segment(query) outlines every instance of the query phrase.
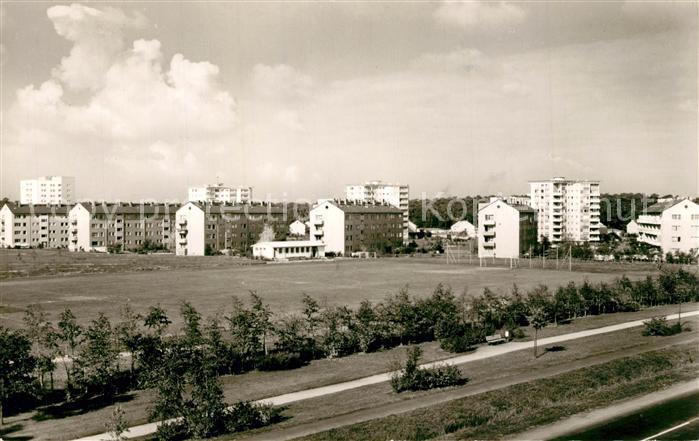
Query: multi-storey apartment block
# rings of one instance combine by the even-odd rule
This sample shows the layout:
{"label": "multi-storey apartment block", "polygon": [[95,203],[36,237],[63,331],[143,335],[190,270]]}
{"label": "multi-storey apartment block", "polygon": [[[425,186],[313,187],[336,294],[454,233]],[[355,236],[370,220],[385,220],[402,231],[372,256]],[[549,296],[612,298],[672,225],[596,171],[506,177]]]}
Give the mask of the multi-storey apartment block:
{"label": "multi-storey apartment block", "polygon": [[545,236],[551,242],[572,241],[577,242],[598,241],[600,232],[600,190],[599,181],[573,180],[558,177],[550,180],[540,181],[530,181],[530,193],[531,205],[538,213],[538,240]]}
{"label": "multi-storey apartment block", "polygon": [[370,181],[359,185],[350,185],[346,187],[346,200],[367,203],[380,203],[389,204],[402,210],[403,214],[403,243],[407,243],[408,239],[409,205],[409,186],[399,184],[385,183],[381,181]]}
{"label": "multi-storey apartment block", "polygon": [[403,210],[392,205],[373,203],[362,203],[343,201],[321,200],[310,210],[310,239],[320,241],[325,244],[325,252],[340,255],[349,255],[354,252],[364,251],[383,252],[389,252],[402,244],[403,240]]}
{"label": "multi-storey apartment block", "polygon": [[78,203],[69,211],[70,229],[70,239],[69,248],[73,251],[107,251],[111,245],[124,250],[134,250],[151,247],[173,250],[175,245],[174,223],[175,217],[179,204],[147,203]]}
{"label": "multi-storey apartment block", "polygon": [[531,207],[523,205],[512,205],[499,198],[492,198],[490,202],[479,204],[478,219],[478,258],[492,257],[499,258],[517,258],[522,254],[529,251],[537,242],[537,212]]}
{"label": "multi-storey apartment block", "polygon": [[209,184],[199,187],[190,187],[188,193],[188,201],[192,202],[209,203],[239,204],[244,203],[248,203],[252,201],[252,187],[232,187],[220,183],[216,184]]}
{"label": "multi-storey apartment block", "polygon": [[0,210],[0,247],[7,248],[11,247],[36,248],[63,248],[69,246],[69,225],[68,212],[70,207],[65,205],[16,205],[12,203],[7,203]]}
{"label": "multi-storey apartment block", "polygon": [[[202,255],[219,252],[232,252],[245,255],[251,252],[250,247],[257,242],[274,240],[274,236],[287,234],[289,214],[283,206],[270,204],[260,205],[203,204],[196,202],[187,202],[176,212],[176,230],[177,236],[176,253],[183,256]],[[262,237],[266,228],[272,237]]]}
{"label": "multi-storey apartment block", "polygon": [[73,204],[75,201],[75,178],[64,176],[45,176],[34,179],[22,180],[20,183],[20,204],[50,204],[54,205],[63,204]]}
{"label": "multi-storey apartment block", "polygon": [[673,254],[681,252],[685,253],[699,250],[699,205],[688,199],[682,200],[673,200],[657,203],[647,208],[636,221],[638,233],[637,240],[660,248],[664,256],[669,253]]}

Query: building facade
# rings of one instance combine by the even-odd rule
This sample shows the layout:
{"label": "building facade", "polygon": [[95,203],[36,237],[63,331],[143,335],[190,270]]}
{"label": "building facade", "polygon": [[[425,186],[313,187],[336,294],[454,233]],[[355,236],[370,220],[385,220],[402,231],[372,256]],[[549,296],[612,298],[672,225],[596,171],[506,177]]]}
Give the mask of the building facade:
{"label": "building facade", "polygon": [[521,205],[512,205],[500,199],[492,199],[490,202],[479,204],[478,219],[478,258],[517,258],[522,254],[527,252],[536,245],[537,237],[537,213],[532,207]]}
{"label": "building facade", "polygon": [[544,236],[551,242],[556,243],[564,241],[585,242],[594,242],[599,241],[600,233],[600,188],[599,181],[575,180],[569,180],[562,177],[558,177],[550,180],[538,181],[530,181],[530,194],[531,206],[538,212],[538,240],[541,241]]}
{"label": "building facade", "polygon": [[31,205],[23,204],[17,205],[9,203],[0,208],[0,247],[5,248],[17,247],[28,248],[67,248],[69,244],[69,221],[68,214],[70,207],[66,205]]}
{"label": "building facade", "polygon": [[310,239],[323,242],[325,246],[325,252],[348,256],[354,252],[366,251],[389,252],[403,244],[403,212],[400,208],[387,204],[355,203],[344,201],[320,200],[310,211]]}
{"label": "building facade", "polygon": [[461,220],[451,225],[450,232],[452,235],[472,238],[476,236],[476,230],[475,226],[466,220]]}
{"label": "building facade", "polygon": [[249,203],[252,201],[253,193],[252,187],[232,187],[219,183],[217,184],[208,184],[204,186],[196,187],[190,187],[188,190],[188,201],[204,203],[213,203],[236,204]]}
{"label": "building facade", "polygon": [[284,207],[269,204],[259,205],[204,204],[196,202],[189,202],[180,207],[176,214],[176,254],[182,256],[203,255],[221,252],[227,252],[245,255],[249,252],[252,245],[261,241],[273,241],[276,236],[285,235],[288,230],[288,221],[289,215]]}
{"label": "building facade", "polygon": [[363,184],[357,185],[350,185],[346,187],[346,200],[364,203],[373,203],[388,204],[401,209],[403,213],[403,243],[407,243],[408,239],[409,205],[409,186],[400,184],[385,183],[381,181],[368,181]]}
{"label": "building facade", "polygon": [[681,252],[688,253],[699,251],[699,205],[688,199],[674,200],[657,203],[649,207],[635,220],[638,225],[638,241],[660,248],[664,256],[669,253],[673,254]]}
{"label": "building facade", "polygon": [[282,260],[305,259],[310,259],[321,258],[325,256],[325,243],[318,241],[271,241],[267,242],[259,242],[251,246],[253,258],[268,260]]}
{"label": "building facade", "polygon": [[20,185],[20,203],[39,205],[43,204],[58,205],[69,205],[75,203],[75,178],[66,176],[44,176],[33,179],[21,180]]}
{"label": "building facade", "polygon": [[83,202],[75,205],[69,212],[70,228],[70,238],[69,249],[73,251],[109,251],[110,247],[120,250],[156,249],[173,250],[175,245],[174,222],[178,204],[149,203],[87,203]]}
{"label": "building facade", "polygon": [[307,227],[305,223],[297,219],[297,220],[293,221],[289,226],[289,235],[297,237],[305,237],[307,232]]}

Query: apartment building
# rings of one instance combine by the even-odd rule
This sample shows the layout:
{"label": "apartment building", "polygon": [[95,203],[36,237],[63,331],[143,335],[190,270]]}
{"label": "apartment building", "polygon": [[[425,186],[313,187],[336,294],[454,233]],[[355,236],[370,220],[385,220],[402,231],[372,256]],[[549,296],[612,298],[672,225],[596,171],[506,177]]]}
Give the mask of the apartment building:
{"label": "apartment building", "polygon": [[578,180],[571,180],[561,177],[557,177],[549,180],[537,181],[530,181],[530,195],[531,205],[538,213],[538,240],[545,236],[552,243],[565,241],[584,242],[592,242],[599,241],[600,227],[600,186],[599,181]]}
{"label": "apartment building", "polygon": [[364,251],[389,252],[403,243],[403,210],[387,203],[362,203],[351,201],[320,200],[310,211],[310,239],[323,242],[325,246],[325,253],[334,253],[338,255],[349,255],[354,252]]}
{"label": "apartment building", "polygon": [[34,179],[20,180],[20,204],[32,204],[36,205],[45,204],[57,205],[64,204],[75,204],[75,178],[66,176],[45,176]]}
{"label": "apartment building", "polygon": [[209,184],[197,187],[190,187],[188,191],[188,201],[192,202],[209,203],[240,204],[252,202],[252,187],[235,187],[227,186],[221,183],[216,184]]}
{"label": "apartment building", "polygon": [[[220,252],[231,252],[244,255],[249,253],[252,245],[261,241],[273,241],[276,235],[287,235],[289,214],[284,206],[269,204],[238,205],[226,204],[205,204],[197,202],[188,202],[178,209],[176,216],[176,254],[183,256],[202,255]],[[266,230],[273,237],[264,238],[262,233]]]}
{"label": "apartment building", "polygon": [[0,247],[5,248],[15,247],[30,248],[66,248],[69,244],[69,223],[68,214],[70,207],[66,205],[36,205],[7,203],[0,210]]}
{"label": "apartment building", "polygon": [[478,254],[479,258],[491,257],[496,258],[518,258],[521,254],[529,252],[530,248],[535,246],[537,241],[537,212],[531,207],[524,205],[514,205],[498,198],[493,198],[488,202],[479,204],[478,217]]}
{"label": "apartment building", "polygon": [[404,244],[408,242],[409,203],[409,186],[400,184],[385,183],[381,181],[368,181],[363,184],[355,185],[350,185],[346,187],[346,200],[364,203],[373,203],[388,204],[401,209],[403,213],[403,235],[402,239]]}
{"label": "apartment building", "polygon": [[699,205],[688,199],[675,199],[657,203],[647,208],[636,220],[638,233],[637,240],[660,248],[664,256],[670,253],[674,254],[680,252],[686,253],[699,250]]}
{"label": "apartment building", "polygon": [[68,215],[70,222],[70,237],[69,250],[74,251],[108,251],[110,246],[117,246],[124,250],[137,250],[149,246],[171,250],[175,247],[174,220],[179,204],[151,203],[89,203],[83,202],[75,205],[70,211]]}

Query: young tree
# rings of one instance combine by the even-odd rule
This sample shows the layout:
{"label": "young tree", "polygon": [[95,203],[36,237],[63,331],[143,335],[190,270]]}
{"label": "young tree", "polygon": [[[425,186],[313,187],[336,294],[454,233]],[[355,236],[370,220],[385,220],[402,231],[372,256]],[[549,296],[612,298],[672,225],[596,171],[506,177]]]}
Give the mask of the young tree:
{"label": "young tree", "polygon": [[68,400],[71,400],[71,390],[74,385],[73,378],[78,366],[76,355],[76,351],[82,342],[83,334],[83,328],[78,324],[75,316],[68,307],[60,315],[60,319],[58,326],[57,338],[61,345],[62,356],[62,361],[66,374],[67,392]]}
{"label": "young tree", "polygon": [[198,439],[210,437],[222,433],[225,429],[226,407],[222,387],[221,387],[213,358],[204,354],[202,350],[197,350],[194,356],[191,371],[188,376],[191,389],[191,396],[183,414],[189,436]]}
{"label": "young tree", "polygon": [[84,376],[84,390],[93,386],[100,395],[111,395],[115,390],[115,381],[119,353],[114,333],[110,321],[103,313],[99,313],[97,319],[92,320],[85,333],[85,341],[78,360]]}
{"label": "young tree", "polygon": [[4,406],[13,395],[18,393],[31,391],[33,383],[31,375],[35,367],[36,360],[31,354],[31,343],[29,339],[17,331],[12,331],[0,326],[0,427],[4,424],[3,416]]}
{"label": "young tree", "polygon": [[25,326],[25,332],[32,344],[32,353],[35,358],[36,362],[37,377],[41,388],[44,389],[44,379],[46,374],[49,373],[51,377],[51,387],[53,390],[53,371],[55,367],[53,359],[57,351],[57,347],[55,339],[55,332],[47,318],[47,315],[39,305],[29,305],[26,311],[23,319]]}
{"label": "young tree", "polygon": [[149,330],[153,331],[158,336],[162,336],[166,329],[172,322],[168,318],[164,310],[159,305],[154,307],[152,305],[149,309],[147,314],[144,319],[144,324]]}
{"label": "young tree", "polygon": [[181,303],[180,313],[184,322],[184,343],[190,345],[191,347],[195,347],[203,343],[203,337],[201,327],[201,314],[187,301]]}
{"label": "young tree", "polygon": [[257,335],[261,337],[262,348],[265,355],[268,355],[267,341],[267,337],[272,328],[271,318],[272,314],[269,305],[264,304],[261,298],[257,295],[255,291],[250,291],[252,307],[251,308],[254,329]]}
{"label": "young tree", "polygon": [[141,315],[134,312],[130,304],[126,303],[121,309],[121,320],[116,327],[116,332],[119,344],[122,349],[127,352],[130,360],[130,374],[132,383],[135,377],[135,361],[138,355],[139,348],[143,337],[139,323],[141,319]]}
{"label": "young tree", "polygon": [[127,439],[123,435],[128,429],[128,424],[125,418],[125,413],[122,407],[116,404],[109,419],[105,424],[105,427],[110,436],[112,440],[117,441],[123,441]]}
{"label": "young tree", "polygon": [[537,346],[538,342],[538,331],[546,326],[547,322],[547,316],[542,307],[536,307],[531,310],[530,315],[528,318],[531,325],[535,329],[534,348],[534,352],[535,358],[538,357],[538,350]]}
{"label": "young tree", "polygon": [[314,336],[319,322],[319,305],[317,301],[309,295],[304,293],[302,300],[303,308],[303,316],[305,320],[308,334],[311,338]]}
{"label": "young tree", "polygon": [[233,297],[233,303],[232,310],[229,316],[225,317],[228,322],[231,348],[240,358],[243,365],[246,366],[259,354],[261,347],[260,339],[255,326],[255,318],[252,312],[244,306],[242,302],[237,297]]}
{"label": "young tree", "polygon": [[363,300],[355,313],[356,332],[360,350],[365,353],[376,349],[382,338],[382,331],[379,318],[372,305],[368,300]]}

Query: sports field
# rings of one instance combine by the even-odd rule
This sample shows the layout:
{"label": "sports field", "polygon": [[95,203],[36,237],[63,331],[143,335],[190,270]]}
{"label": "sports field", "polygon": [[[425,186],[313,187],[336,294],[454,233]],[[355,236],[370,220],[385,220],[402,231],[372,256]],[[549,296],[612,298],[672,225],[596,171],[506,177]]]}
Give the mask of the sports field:
{"label": "sports field", "polygon": [[[177,312],[181,301],[188,300],[205,316],[227,313],[233,295],[246,299],[250,291],[256,291],[277,313],[292,312],[299,308],[301,296],[306,293],[318,299],[322,305],[357,305],[364,299],[378,301],[406,286],[413,295],[428,295],[439,282],[451,287],[456,294],[478,294],[486,287],[507,292],[515,284],[526,289],[543,283],[552,288],[572,281],[581,282],[586,279],[592,282],[611,280],[623,274],[615,268],[606,273],[597,268],[595,272],[492,267],[485,268],[456,264],[446,265],[444,258],[387,258],[372,260],[347,260],[277,264],[252,264],[246,260],[221,257],[187,259],[170,256],[117,256],[81,254],[87,266],[92,258],[103,266],[109,264],[112,256],[117,270],[70,274],[15,277],[0,282],[0,320],[8,326],[19,326],[27,304],[39,304],[55,319],[59,311],[69,306],[81,321],[91,320],[100,311],[116,318],[121,305],[129,301],[136,311],[144,311],[149,306],[159,304],[168,311],[172,320],[177,323]],[[635,270],[625,273],[631,278],[640,278],[656,270],[649,265],[644,271]],[[124,266],[128,259],[138,262],[138,269]],[[149,272],[139,269],[157,267]],[[14,258],[12,254],[3,254],[8,259]],[[13,249],[2,253],[17,253]],[[39,261],[44,257],[38,254]]]}

